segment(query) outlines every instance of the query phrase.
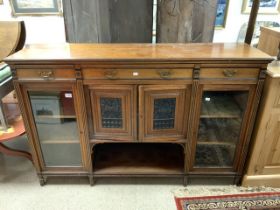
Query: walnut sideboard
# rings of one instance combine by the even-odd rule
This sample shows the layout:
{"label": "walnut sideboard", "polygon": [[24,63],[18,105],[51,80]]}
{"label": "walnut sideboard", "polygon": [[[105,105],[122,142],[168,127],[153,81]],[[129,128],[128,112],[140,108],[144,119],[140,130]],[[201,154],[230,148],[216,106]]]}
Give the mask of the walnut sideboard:
{"label": "walnut sideboard", "polygon": [[267,64],[273,59],[260,51],[245,44],[77,44],[67,44],[63,45],[31,45],[4,60],[11,66],[16,91],[24,120],[34,162],[41,185],[45,183],[47,176],[88,176],[92,185],[96,177],[121,176],[182,177],[186,183],[188,177],[200,176],[205,177],[227,177],[238,183],[241,178],[264,82]]}

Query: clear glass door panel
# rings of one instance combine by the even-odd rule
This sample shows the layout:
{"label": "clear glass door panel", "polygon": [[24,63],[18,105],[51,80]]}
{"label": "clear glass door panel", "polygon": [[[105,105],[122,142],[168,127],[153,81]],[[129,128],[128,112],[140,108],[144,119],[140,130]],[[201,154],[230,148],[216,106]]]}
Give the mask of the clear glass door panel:
{"label": "clear glass door panel", "polygon": [[248,91],[204,91],[202,99],[200,121],[198,133],[198,137],[196,150],[195,167],[232,167],[234,162],[236,146],[239,141],[241,125],[247,105]]}
{"label": "clear glass door panel", "polygon": [[68,144],[63,144],[53,143],[51,144],[41,144],[41,149],[43,154],[44,162],[46,166],[57,167],[77,167],[82,166],[81,153],[80,148],[80,144],[76,143]]}
{"label": "clear glass door panel", "polygon": [[74,106],[73,91],[29,91],[28,93],[35,122],[43,156],[46,166],[81,166],[81,156],[76,116]]}

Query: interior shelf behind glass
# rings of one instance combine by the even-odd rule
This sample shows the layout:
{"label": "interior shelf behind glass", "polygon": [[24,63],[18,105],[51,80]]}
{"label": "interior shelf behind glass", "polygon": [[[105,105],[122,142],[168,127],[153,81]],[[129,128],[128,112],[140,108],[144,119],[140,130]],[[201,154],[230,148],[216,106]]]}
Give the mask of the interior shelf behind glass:
{"label": "interior shelf behind glass", "polygon": [[234,157],[237,145],[239,141],[242,122],[244,113],[247,105],[248,95],[248,91],[231,91],[203,91],[202,101],[200,121],[198,133],[194,167],[210,167],[233,167]]}
{"label": "interior shelf behind glass", "polygon": [[67,142],[71,141],[74,142],[78,142],[79,138],[77,130],[76,114],[75,113],[73,96],[71,91],[46,91],[48,92],[40,91],[29,91],[29,95],[31,103],[33,114],[35,121],[39,138],[42,143],[61,142]]}
{"label": "interior shelf behind glass", "polygon": [[235,147],[233,147],[229,145],[209,145],[201,144],[197,144],[196,152],[195,167],[207,167],[232,167],[234,158],[235,151]]}
{"label": "interior shelf behind glass", "polygon": [[[210,91],[205,91],[203,95],[202,101],[201,118],[241,118],[242,114],[242,108],[244,97],[247,101],[247,92],[243,91],[216,91],[218,92]],[[246,105],[246,101],[245,102]]]}
{"label": "interior shelf behind glass", "polygon": [[51,167],[55,166],[58,167],[74,167],[82,165],[79,139],[77,121],[75,111],[73,95],[72,91],[30,91],[28,92],[36,127],[41,149],[45,165]]}
{"label": "interior shelf behind glass", "polygon": [[200,118],[200,123],[198,135],[198,142],[210,143],[215,144],[220,144],[222,143],[227,144],[231,144],[235,145],[237,142],[239,138],[241,123],[242,122],[240,118]]}
{"label": "interior shelf behind glass", "polygon": [[46,166],[50,166],[55,167],[53,166],[64,167],[77,167],[82,165],[81,155],[80,148],[80,144],[42,144],[41,147],[44,157],[43,155],[44,161]]}
{"label": "interior shelf behind glass", "polygon": [[37,119],[43,120],[44,119],[76,119],[76,116],[74,115],[39,115],[41,116],[37,116]]}
{"label": "interior shelf behind glass", "polygon": [[66,120],[53,123],[36,123],[37,130],[39,137],[41,141],[53,141],[51,140],[60,141],[64,140],[67,141],[78,141],[79,137],[78,136],[77,128],[77,124],[75,120],[70,120],[68,119]]}

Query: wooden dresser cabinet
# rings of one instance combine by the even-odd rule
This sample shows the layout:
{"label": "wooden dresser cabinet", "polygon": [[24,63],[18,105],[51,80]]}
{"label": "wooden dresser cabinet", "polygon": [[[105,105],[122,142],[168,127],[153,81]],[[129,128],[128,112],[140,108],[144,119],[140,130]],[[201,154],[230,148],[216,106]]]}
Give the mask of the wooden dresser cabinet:
{"label": "wooden dresser cabinet", "polygon": [[243,173],[243,168],[262,90],[267,66],[272,59],[260,51],[243,44],[70,44],[52,46],[38,45],[28,46],[22,51],[11,56],[4,60],[12,67],[15,88],[18,96],[36,168],[41,184],[45,184],[45,178],[51,176],[88,176],[91,184],[96,177],[121,176],[182,177],[186,181],[187,177],[200,176],[228,177],[237,183]]}
{"label": "wooden dresser cabinet", "polygon": [[243,179],[242,185],[247,186],[261,186],[280,187],[280,61],[273,61],[268,68],[268,75],[266,80],[262,98],[254,132],[252,136],[252,151],[247,171]]}

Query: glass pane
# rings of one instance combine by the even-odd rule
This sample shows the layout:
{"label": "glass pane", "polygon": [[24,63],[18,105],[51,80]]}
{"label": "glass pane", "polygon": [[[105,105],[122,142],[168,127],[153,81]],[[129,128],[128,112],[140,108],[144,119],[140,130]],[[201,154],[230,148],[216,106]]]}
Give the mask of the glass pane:
{"label": "glass pane", "polygon": [[81,166],[81,156],[79,140],[76,117],[74,106],[73,95],[71,91],[50,91],[46,92],[42,91],[29,91],[29,96],[39,139],[44,159],[46,166]]}
{"label": "glass pane", "polygon": [[175,113],[176,107],[176,98],[163,98],[161,99],[155,99],[154,102],[154,108],[153,125],[153,129],[169,129],[174,128]]}
{"label": "glass pane", "polygon": [[122,128],[123,124],[122,115],[122,103],[121,98],[109,98],[101,97],[100,100],[101,111],[102,123],[102,127],[105,128]]}
{"label": "glass pane", "polygon": [[199,167],[223,167],[232,166],[232,162],[234,157],[234,148],[227,145],[216,145],[198,144],[196,150],[196,156],[195,165]]}
{"label": "glass pane", "polygon": [[77,144],[73,143],[74,144],[42,144],[41,148],[44,155],[44,159],[46,167],[47,166],[81,166],[81,156],[80,147],[78,143]]}
{"label": "glass pane", "polygon": [[248,95],[248,91],[205,91],[203,94],[199,128],[195,164],[196,167],[231,167],[233,164],[236,145],[239,140],[241,126],[244,113],[246,108]]}

